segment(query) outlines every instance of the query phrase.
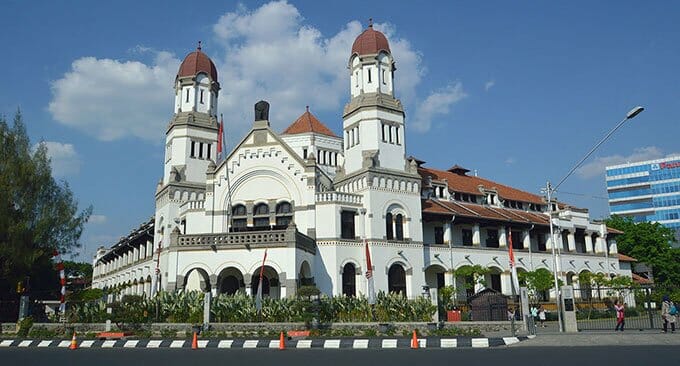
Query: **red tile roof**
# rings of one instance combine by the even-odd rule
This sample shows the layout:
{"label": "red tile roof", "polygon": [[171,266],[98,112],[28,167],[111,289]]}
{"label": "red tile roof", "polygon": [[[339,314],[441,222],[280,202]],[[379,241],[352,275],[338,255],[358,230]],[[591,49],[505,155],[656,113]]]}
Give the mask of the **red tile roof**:
{"label": "red tile roof", "polygon": [[311,133],[316,133],[334,137],[338,137],[326,126],[321,122],[310,112],[308,106],[306,112],[304,113],[295,121],[287,128],[284,130],[283,134],[290,134]]}
{"label": "red tile roof", "polygon": [[618,260],[622,262],[637,262],[637,259],[631,257],[620,253],[618,253]]}
{"label": "red tile roof", "polygon": [[654,281],[634,273],[632,273],[632,278],[635,283],[642,284],[653,284],[654,282]]}
{"label": "red tile roof", "polygon": [[501,208],[461,202],[453,201],[444,201],[428,199],[429,200],[422,200],[422,209],[423,213],[437,214],[442,215],[455,215],[459,217],[468,217],[478,219],[484,219],[496,221],[521,223],[525,224],[548,225],[548,216],[537,212],[530,212],[514,209]]}
{"label": "red tile roof", "polygon": [[377,54],[382,50],[390,52],[389,44],[384,34],[378,31],[374,30],[372,24],[369,24],[369,27],[357,37],[352,46],[352,54],[364,55],[371,54]]}
{"label": "red tile roof", "polygon": [[180,66],[177,76],[178,77],[194,76],[201,72],[203,72],[209,75],[213,81],[217,82],[218,81],[216,68],[213,62],[206,54],[201,51],[200,42],[197,50],[188,54]]}
{"label": "red tile roof", "polygon": [[484,189],[490,189],[495,188],[502,199],[507,199],[516,201],[541,204],[545,204],[543,197],[516,189],[493,181],[478,177],[459,174],[449,171],[445,171],[429,168],[419,167],[418,172],[424,180],[428,176],[432,176],[432,179],[440,181],[447,179],[449,190],[457,192],[480,195],[482,194],[479,189],[480,184]]}
{"label": "red tile roof", "polygon": [[624,232],[620,230],[609,227],[607,227],[607,232],[611,234],[623,234]]}

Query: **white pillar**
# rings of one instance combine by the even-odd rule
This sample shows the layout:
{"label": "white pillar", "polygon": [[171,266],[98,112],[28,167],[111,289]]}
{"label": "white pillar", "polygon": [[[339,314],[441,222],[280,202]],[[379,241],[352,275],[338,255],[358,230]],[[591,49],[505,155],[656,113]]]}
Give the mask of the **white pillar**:
{"label": "white pillar", "polygon": [[499,231],[500,231],[499,236],[499,247],[502,248],[506,248],[507,246],[507,228],[505,227],[501,227]]}
{"label": "white pillar", "polygon": [[473,227],[473,236],[472,238],[473,246],[479,246],[481,245],[481,241],[480,228],[479,224],[474,224]]}
{"label": "white pillar", "polygon": [[570,252],[574,252],[576,251],[575,242],[575,229],[569,229],[568,232],[567,236],[568,244],[568,249]]}
{"label": "white pillar", "polygon": [[444,240],[444,244],[454,243],[453,242],[452,231],[452,227],[451,222],[448,221],[444,223],[444,234],[443,232]]}
{"label": "white pillar", "polygon": [[597,254],[601,254],[605,252],[605,246],[603,243],[604,241],[602,237],[598,236],[596,239],[595,249],[595,253]]}
{"label": "white pillar", "polygon": [[522,233],[523,245],[523,249],[529,249],[531,245],[530,237],[530,233],[529,230],[524,230]]}
{"label": "white pillar", "polygon": [[590,232],[586,232],[585,235],[585,243],[586,253],[593,253],[593,248],[592,233]]}

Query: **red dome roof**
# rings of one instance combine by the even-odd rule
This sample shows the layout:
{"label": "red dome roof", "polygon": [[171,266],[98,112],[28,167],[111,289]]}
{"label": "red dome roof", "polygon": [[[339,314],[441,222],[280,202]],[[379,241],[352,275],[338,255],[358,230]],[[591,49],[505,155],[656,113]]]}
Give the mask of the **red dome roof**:
{"label": "red dome roof", "polygon": [[368,28],[357,37],[352,46],[352,54],[364,55],[369,54],[376,54],[383,50],[389,52],[390,52],[389,44],[384,34],[378,31],[374,30],[371,23]]}
{"label": "red dome roof", "polygon": [[188,54],[180,66],[177,76],[178,77],[194,76],[201,72],[203,72],[209,75],[213,81],[217,82],[217,71],[215,66],[211,59],[206,54],[201,51],[200,41],[197,50]]}

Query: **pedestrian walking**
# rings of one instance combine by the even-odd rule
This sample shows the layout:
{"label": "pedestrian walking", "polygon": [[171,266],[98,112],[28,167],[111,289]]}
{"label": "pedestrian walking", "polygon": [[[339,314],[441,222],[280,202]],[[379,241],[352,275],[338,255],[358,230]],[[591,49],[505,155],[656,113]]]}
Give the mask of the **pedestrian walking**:
{"label": "pedestrian walking", "polygon": [[662,318],[664,322],[663,325],[663,333],[667,333],[668,327],[669,322],[671,327],[671,332],[674,333],[675,329],[676,316],[678,311],[674,303],[670,299],[669,295],[664,295],[662,304],[661,313]]}
{"label": "pedestrian walking", "polygon": [[624,331],[625,321],[625,305],[624,303],[619,301],[620,300],[616,300],[614,303],[614,308],[616,312],[616,316],[617,322],[615,329],[615,331],[619,330],[623,332]]}
{"label": "pedestrian walking", "polygon": [[541,327],[546,327],[545,323],[546,317],[546,311],[542,304],[539,308],[538,311],[538,315]]}

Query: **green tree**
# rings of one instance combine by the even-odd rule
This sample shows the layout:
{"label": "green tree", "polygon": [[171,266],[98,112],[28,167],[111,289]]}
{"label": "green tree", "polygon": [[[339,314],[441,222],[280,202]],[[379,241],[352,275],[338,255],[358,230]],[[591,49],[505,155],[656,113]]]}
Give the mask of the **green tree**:
{"label": "green tree", "polygon": [[58,292],[58,277],[55,273],[51,259],[55,250],[63,255],[68,254],[80,246],[79,241],[83,228],[91,213],[91,207],[79,212],[77,203],[67,183],[63,181],[58,182],[53,178],[45,144],[38,144],[36,148],[32,148],[20,112],[16,112],[13,123],[10,127],[5,117],[0,115],[0,299],[15,296],[16,283],[29,275],[31,292],[34,296],[47,297],[50,291]]}
{"label": "green tree", "polygon": [[[548,269],[540,268],[534,271],[519,272],[518,275],[520,281],[526,284],[529,294],[533,299],[533,301],[538,301],[538,294],[539,294],[554,288],[554,276]],[[557,284],[561,286],[561,283]]]}
{"label": "green tree", "polygon": [[655,283],[663,285],[677,285],[680,281],[680,249],[670,247],[675,240],[674,231],[658,223],[643,222],[637,223],[630,218],[617,216],[613,216],[605,221],[608,226],[624,232],[616,237],[617,246],[619,251],[635,258],[640,262],[651,265]]}

